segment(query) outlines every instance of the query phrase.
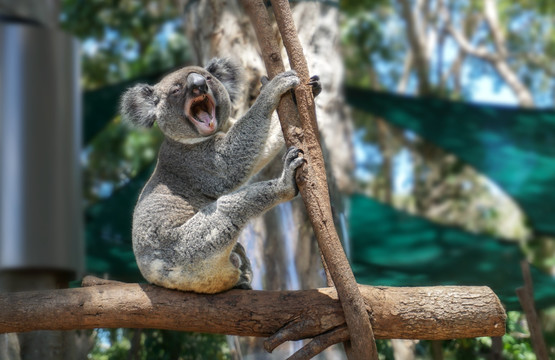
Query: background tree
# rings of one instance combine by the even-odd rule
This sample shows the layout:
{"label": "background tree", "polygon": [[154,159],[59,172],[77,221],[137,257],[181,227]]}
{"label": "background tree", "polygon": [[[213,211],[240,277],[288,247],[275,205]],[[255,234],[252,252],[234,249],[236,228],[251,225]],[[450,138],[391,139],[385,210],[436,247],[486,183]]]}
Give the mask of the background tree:
{"label": "background tree", "polygon": [[[493,90],[503,92],[506,101],[526,107],[553,105],[555,85],[553,76],[554,14],[553,4],[546,1],[456,1],[399,0],[395,1],[343,1],[342,5],[346,15],[342,24],[344,53],[347,66],[347,82],[352,85],[413,95],[431,95],[448,99],[476,101]],[[395,206],[440,222],[460,226],[468,230],[520,241],[528,255],[537,265],[552,271],[554,262],[553,239],[534,235],[517,205],[490,181],[452,154],[447,153],[407,131],[403,131],[379,119],[369,119],[367,115],[356,113],[358,147],[366,149],[357,160],[357,173],[361,190]]]}
{"label": "background tree", "polygon": [[[418,95],[432,95],[450,99],[475,100],[479,95],[491,92],[490,85],[503,92],[506,99],[522,106],[552,105],[555,82],[552,77],[553,63],[548,60],[554,56],[553,6],[545,2],[513,1],[419,1],[400,0],[373,2],[343,2],[343,8],[347,14],[342,26],[344,51],[347,67],[347,83],[354,85]],[[378,174],[367,190],[379,197],[398,206],[439,221],[460,225],[474,231],[486,232],[506,238],[525,239],[529,234],[520,211],[510,199],[499,195],[493,184],[455,157],[407,132],[392,127],[379,120],[372,122],[361,120],[356,124],[366,128],[365,137],[380,149],[381,156]],[[400,172],[394,169],[394,162],[403,162],[405,167],[402,171],[409,184],[404,195],[393,196]],[[413,173],[407,176],[406,167]],[[480,209],[470,213],[468,209]]]}

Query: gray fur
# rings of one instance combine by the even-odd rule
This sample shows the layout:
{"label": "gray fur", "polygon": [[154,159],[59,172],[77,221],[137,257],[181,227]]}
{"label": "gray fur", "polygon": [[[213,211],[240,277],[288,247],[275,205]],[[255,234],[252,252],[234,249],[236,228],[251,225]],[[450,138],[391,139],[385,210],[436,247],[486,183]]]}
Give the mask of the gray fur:
{"label": "gray fur", "polygon": [[206,69],[220,80],[227,90],[232,102],[235,102],[240,95],[244,81],[244,77],[242,68],[234,62],[227,59],[214,58],[206,65]]}
{"label": "gray fur", "polygon": [[[243,247],[237,243],[238,234],[248,221],[280,203],[291,199],[296,195],[295,171],[304,161],[297,149],[289,149],[284,159],[284,169],[279,179],[247,184],[254,172],[264,163],[272,159],[265,152],[265,146],[275,148],[276,136],[269,135],[271,127],[271,115],[277,106],[281,95],[298,85],[299,80],[294,72],[286,72],[278,75],[264,87],[252,107],[226,132],[231,106],[231,97],[236,97],[241,77],[237,67],[228,60],[211,60],[207,68],[187,67],[170,74],[148,90],[144,90],[144,85],[133,87],[124,94],[122,100],[122,115],[133,123],[142,126],[152,125],[154,117],[166,137],[160,149],[156,168],[138,199],[133,218],[133,247],[139,268],[149,282],[169,288],[209,293],[224,291],[232,287],[250,288],[251,269]],[[197,113],[187,106],[198,93],[190,89],[192,80],[187,78],[192,72],[206,77],[209,90],[205,98],[213,98],[215,104],[216,124],[214,129],[208,127],[207,122],[196,125],[186,113]],[[200,111],[206,119],[211,109]]]}
{"label": "gray fur", "polygon": [[155,107],[160,99],[153,95],[154,90],[152,86],[144,84],[138,84],[126,91],[121,100],[121,112],[123,117],[131,123],[137,126],[152,127],[156,119]]}

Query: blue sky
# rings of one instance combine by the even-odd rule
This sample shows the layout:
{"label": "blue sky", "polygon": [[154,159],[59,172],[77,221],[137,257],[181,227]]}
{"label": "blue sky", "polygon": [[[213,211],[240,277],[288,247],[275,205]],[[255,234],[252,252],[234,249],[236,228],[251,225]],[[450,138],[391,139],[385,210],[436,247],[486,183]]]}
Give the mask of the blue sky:
{"label": "blue sky", "polygon": [[509,87],[504,84],[497,89],[492,78],[484,76],[478,79],[473,80],[473,89],[476,89],[471,95],[471,99],[473,102],[494,104],[499,105],[518,105],[516,97]]}

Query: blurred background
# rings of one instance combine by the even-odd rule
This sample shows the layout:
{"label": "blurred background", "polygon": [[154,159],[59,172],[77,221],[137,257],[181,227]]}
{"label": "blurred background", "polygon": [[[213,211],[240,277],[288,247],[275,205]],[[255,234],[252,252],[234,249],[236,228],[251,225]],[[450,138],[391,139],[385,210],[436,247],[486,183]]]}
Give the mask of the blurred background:
{"label": "blurred background", "polygon": [[[336,224],[359,284],[398,286],[485,285],[492,288],[508,311],[507,334],[501,339],[482,338],[445,341],[377,341],[381,359],[535,359],[527,323],[515,291],[523,282],[519,263],[524,259],[531,264],[535,299],[548,352],[555,358],[555,135],[555,3],[549,0],[391,0],[335,1],[294,1],[290,2],[311,73],[321,76],[323,89],[316,101]],[[121,92],[137,82],[155,83],[169,71],[189,64],[202,65],[215,56],[233,57],[247,69],[247,83],[234,112],[240,116],[258,95],[260,76],[265,74],[255,37],[244,12],[237,0],[0,0],[0,292],[77,286],[84,274],[131,282],[142,281],[131,248],[131,214],[139,192],[152,171],[162,135],[156,127],[151,130],[132,129],[121,123],[117,108]],[[139,329],[97,329],[93,331],[51,332],[0,335],[0,359],[283,359],[303,344],[286,344],[267,355],[257,339]],[[240,237],[255,268],[254,289],[305,289],[326,286],[319,254],[301,199],[296,199],[251,222]],[[281,165],[278,161],[257,175],[257,179],[274,177]],[[342,359],[340,346],[321,355],[321,359]]]}

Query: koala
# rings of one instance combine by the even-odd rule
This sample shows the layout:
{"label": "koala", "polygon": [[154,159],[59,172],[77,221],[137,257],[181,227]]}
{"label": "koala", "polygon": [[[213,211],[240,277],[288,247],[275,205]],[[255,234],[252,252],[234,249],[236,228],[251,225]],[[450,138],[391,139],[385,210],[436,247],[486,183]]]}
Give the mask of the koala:
{"label": "koala", "polygon": [[[250,264],[243,247],[237,240],[240,232],[251,218],[256,217],[278,204],[292,199],[298,192],[295,182],[295,172],[305,161],[300,150],[294,147],[287,150],[283,160],[284,166],[280,178],[248,184],[249,179],[266,163],[270,161],[283,145],[283,138],[271,133],[276,126],[270,118],[282,95],[299,85],[299,79],[293,71],[281,73],[270,81],[264,81],[259,95],[250,109],[234,123],[230,119],[232,104],[239,95],[242,84],[242,69],[229,59],[213,59],[205,67],[189,66],[169,74],[154,86],[139,84],[127,90],[121,98],[121,113],[123,118],[138,126],[151,127],[156,121],[165,138],[159,150],[156,168],[139,196],[134,212],[132,233],[133,249],[139,269],[146,280],[154,284],[168,288],[201,293],[218,293],[235,287],[249,289],[252,276]],[[316,76],[311,82],[316,94],[320,88]]]}

